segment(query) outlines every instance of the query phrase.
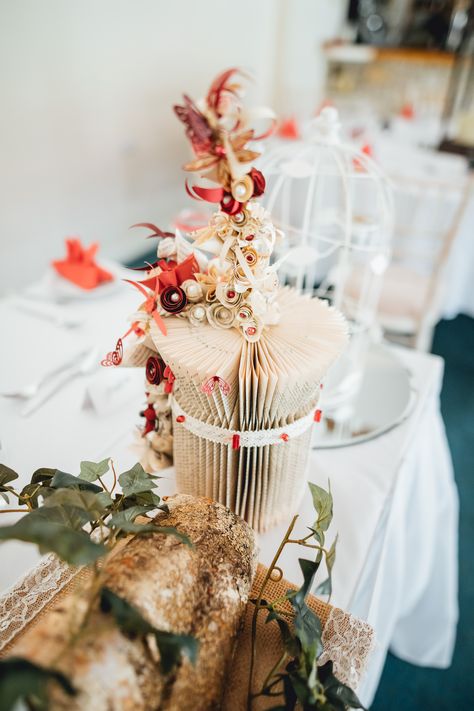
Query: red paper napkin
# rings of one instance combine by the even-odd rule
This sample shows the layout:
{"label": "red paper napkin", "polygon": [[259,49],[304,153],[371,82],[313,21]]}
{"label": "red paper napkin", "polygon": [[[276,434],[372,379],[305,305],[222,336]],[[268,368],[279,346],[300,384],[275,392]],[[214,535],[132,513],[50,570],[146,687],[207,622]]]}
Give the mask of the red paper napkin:
{"label": "red paper napkin", "polygon": [[75,284],[85,290],[91,290],[96,288],[102,284],[114,280],[114,276],[96,263],[95,256],[99,247],[98,243],[95,243],[86,248],[82,244],[79,238],[68,238],[66,241],[67,254],[65,259],[52,261],[52,265],[59,275]]}

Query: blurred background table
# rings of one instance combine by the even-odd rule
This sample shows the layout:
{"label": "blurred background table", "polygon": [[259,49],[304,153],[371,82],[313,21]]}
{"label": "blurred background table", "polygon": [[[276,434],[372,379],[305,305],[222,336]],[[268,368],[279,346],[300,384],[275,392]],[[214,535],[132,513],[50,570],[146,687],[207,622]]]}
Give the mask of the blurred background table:
{"label": "blurred background table", "polygon": [[[329,479],[335,502],[334,521],[329,533],[329,540],[338,532],[337,558],[333,576],[333,603],[369,621],[375,628],[377,643],[361,693],[365,705],[373,699],[388,647],[402,658],[418,664],[443,667],[450,663],[457,620],[457,496],[438,402],[444,367],[441,358],[400,348],[392,348],[411,373],[411,382],[416,394],[416,405],[408,418],[395,429],[368,442],[343,448],[312,452],[308,469],[309,479],[325,487]],[[27,419],[20,415],[23,404],[14,399],[0,398],[0,460],[20,473],[20,483],[26,483],[36,467],[50,466],[77,473],[81,459],[98,460],[110,455],[122,471],[137,460],[132,448],[139,410],[143,407],[143,372],[99,367],[95,373],[72,380]],[[138,301],[133,288],[120,283],[111,295],[60,307],[83,323],[67,330],[19,309],[10,297],[0,301],[0,319],[11,339],[0,355],[0,391],[33,381],[58,360],[85,347],[96,348],[102,356],[114,346],[117,337],[127,329],[123,314],[134,311]],[[29,545],[11,542],[0,546],[0,589],[5,590],[40,558]],[[261,536],[261,560],[268,563],[284,531],[285,524]],[[286,577],[297,582],[299,575],[297,558],[302,552],[290,549],[282,560]],[[173,470],[165,470],[159,488],[164,495],[174,493]],[[312,523],[312,507],[308,496],[301,505],[301,526]]]}

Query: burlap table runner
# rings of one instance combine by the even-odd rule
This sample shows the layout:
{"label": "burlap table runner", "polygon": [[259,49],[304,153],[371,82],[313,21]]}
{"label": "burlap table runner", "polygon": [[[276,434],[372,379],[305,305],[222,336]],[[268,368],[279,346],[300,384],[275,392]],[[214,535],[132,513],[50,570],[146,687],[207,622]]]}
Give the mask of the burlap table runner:
{"label": "burlap table runner", "polygon": [[[0,598],[0,658],[14,653],[16,644],[25,632],[38,622],[41,617],[60,603],[64,597],[71,594],[80,586],[87,582],[90,573],[87,568],[72,568],[61,562],[53,555],[48,555],[18,583]],[[368,624],[337,608],[331,606],[309,594],[307,601],[311,609],[320,617],[323,629],[324,652],[320,660],[321,665],[331,658],[335,673],[340,680],[356,689],[365,668],[373,643],[373,630]],[[251,622],[254,609],[253,604],[249,602],[223,694],[223,711],[245,711],[249,673],[251,634]],[[257,649],[253,687],[254,691],[260,688],[268,672],[280,657],[282,650],[277,623],[265,623],[266,614],[262,611],[257,618]],[[279,598],[289,589],[295,589],[294,585],[283,579],[278,582],[269,581],[265,589],[265,598],[271,600]],[[265,567],[259,563],[252,591],[252,597],[257,596],[267,571]],[[275,699],[257,698],[254,703],[254,711],[261,711],[275,704]],[[287,605],[288,614],[291,608]]]}

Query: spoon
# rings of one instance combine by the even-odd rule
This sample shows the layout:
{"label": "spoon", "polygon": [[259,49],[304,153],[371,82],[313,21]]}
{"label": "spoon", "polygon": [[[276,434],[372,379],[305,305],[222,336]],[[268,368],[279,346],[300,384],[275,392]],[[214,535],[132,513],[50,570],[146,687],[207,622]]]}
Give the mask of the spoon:
{"label": "spoon", "polygon": [[98,350],[94,349],[88,352],[86,356],[78,360],[77,365],[70,368],[64,371],[40,392],[38,396],[32,399],[21,412],[22,417],[26,417],[30,415],[51,398],[55,393],[74,379],[78,377],[86,376],[97,368],[99,364]]}
{"label": "spoon", "polygon": [[0,392],[1,397],[29,399],[36,395],[40,388],[55,376],[67,369],[69,369],[76,363],[78,358],[85,356],[89,349],[85,349],[77,354],[76,353],[68,359],[48,371],[44,374],[35,382],[30,383],[20,387],[16,390]]}

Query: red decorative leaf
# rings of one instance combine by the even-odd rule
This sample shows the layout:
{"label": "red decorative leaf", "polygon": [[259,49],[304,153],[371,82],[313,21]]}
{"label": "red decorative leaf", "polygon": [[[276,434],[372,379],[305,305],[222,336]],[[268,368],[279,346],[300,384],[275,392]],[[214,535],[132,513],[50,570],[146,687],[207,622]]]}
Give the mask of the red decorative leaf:
{"label": "red decorative leaf", "polygon": [[186,127],[186,134],[192,145],[193,149],[197,155],[208,153],[212,150],[214,144],[213,137],[213,132],[205,116],[199,110],[193,102],[188,96],[184,95],[184,106],[176,105],[173,107],[176,114]]}

